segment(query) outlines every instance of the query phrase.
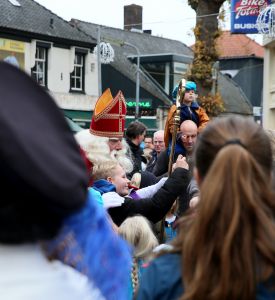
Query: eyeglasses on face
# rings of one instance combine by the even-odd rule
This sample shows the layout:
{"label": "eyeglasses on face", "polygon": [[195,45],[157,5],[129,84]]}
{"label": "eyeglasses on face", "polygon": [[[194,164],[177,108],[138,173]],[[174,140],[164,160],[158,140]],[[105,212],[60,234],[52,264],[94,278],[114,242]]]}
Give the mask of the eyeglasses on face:
{"label": "eyeglasses on face", "polygon": [[191,135],[187,135],[183,134],[179,137],[181,137],[181,139],[186,140],[192,138],[190,139],[194,139],[198,136],[195,134]]}

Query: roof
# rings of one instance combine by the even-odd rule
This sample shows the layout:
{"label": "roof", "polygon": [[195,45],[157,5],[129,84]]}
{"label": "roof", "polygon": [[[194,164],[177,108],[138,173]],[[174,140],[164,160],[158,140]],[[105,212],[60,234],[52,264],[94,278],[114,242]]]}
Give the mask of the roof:
{"label": "roof", "polygon": [[[126,45],[122,46],[123,42],[129,43],[137,47],[140,53],[140,57],[149,56],[171,55],[175,55],[184,57],[190,61],[193,59],[193,51],[185,44],[179,41],[153,36],[146,33],[134,32],[110,27],[102,26],[97,24],[86,22],[80,20],[72,19],[71,22],[73,24],[82,31],[94,38],[97,38],[98,28],[100,28],[101,35],[101,39],[110,42],[115,52],[115,57],[113,62],[111,62],[111,66],[134,82],[136,81],[135,69],[133,71],[133,63],[127,58],[137,56],[137,53],[135,49]],[[140,78],[140,86],[159,99],[168,105],[171,105],[171,100],[161,87],[153,83],[152,79],[148,73],[143,69],[141,67]],[[149,76],[151,80],[148,80]]]}
{"label": "roof", "polygon": [[232,35],[230,31],[223,31],[221,35],[217,40],[217,49],[219,54],[219,58],[226,58],[243,57],[254,56],[263,58],[264,56],[264,48],[259,44],[244,34],[233,34]]}
{"label": "roof", "polygon": [[252,106],[250,102],[239,85],[233,80],[227,76],[222,74],[223,73],[219,73],[218,78],[218,90],[220,93],[222,97],[224,104],[225,110],[224,114],[232,114],[249,115],[253,115],[253,110]]}
{"label": "roof", "polygon": [[76,28],[70,25],[70,23],[66,21],[41,5],[32,0],[17,0],[21,6],[16,6],[7,0],[1,0],[0,34],[6,33],[11,35],[37,38],[39,37],[45,40],[53,41],[57,40],[74,45],[95,44],[95,41]]}

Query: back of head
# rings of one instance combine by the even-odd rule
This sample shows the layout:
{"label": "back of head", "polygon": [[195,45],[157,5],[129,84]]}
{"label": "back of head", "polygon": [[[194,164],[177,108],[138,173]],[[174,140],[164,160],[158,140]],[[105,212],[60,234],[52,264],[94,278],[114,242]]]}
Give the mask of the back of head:
{"label": "back of head", "polygon": [[271,276],[275,262],[274,247],[275,233],[274,216],[275,210],[274,199],[271,193],[270,181],[272,157],[269,140],[263,129],[251,119],[233,116],[235,117],[222,118],[211,121],[198,138],[195,150],[195,164],[197,168],[200,184],[200,201],[197,207],[198,211],[195,218],[187,218],[183,224],[184,232],[182,231],[176,247],[184,253],[184,281],[187,293],[184,299],[199,299],[202,294],[204,299],[254,299],[256,291],[255,278],[257,282],[262,282]]}
{"label": "back of head", "polygon": [[[270,142],[267,136],[262,128],[252,120],[247,118],[234,116],[232,117],[217,119],[209,124],[210,126],[201,133],[197,141],[195,157],[196,161],[196,165],[202,178],[205,177],[210,167],[216,158],[217,155],[224,151],[228,150],[239,152],[242,148],[242,153],[246,153],[256,160],[264,173],[269,177],[271,169],[271,162],[272,158]],[[237,148],[236,146],[242,146]]]}
{"label": "back of head", "polygon": [[155,236],[148,221],[145,217],[141,216],[133,216],[135,217],[130,217],[125,220],[120,226],[118,230],[118,233],[134,247],[134,257],[138,259],[146,259],[152,252],[152,251],[158,244],[157,238]]}
{"label": "back of head", "polygon": [[275,190],[275,130],[267,129],[265,131],[267,134],[270,140],[272,152],[272,157],[273,161],[272,166],[272,185],[274,192]]}
{"label": "back of head", "polygon": [[0,117],[1,130],[0,137],[0,163],[1,167],[0,178],[0,187],[2,195],[0,202],[0,243],[17,243],[30,242],[53,237],[58,229],[64,217],[78,209],[85,203],[88,180],[84,162],[81,157],[79,148],[67,123],[62,113],[53,100],[45,91],[26,74],[22,71],[5,63],[0,63],[0,100],[1,104]]}
{"label": "back of head", "polygon": [[274,162],[275,160],[275,130],[267,129],[265,131],[268,136],[270,140],[272,152],[272,156]]}

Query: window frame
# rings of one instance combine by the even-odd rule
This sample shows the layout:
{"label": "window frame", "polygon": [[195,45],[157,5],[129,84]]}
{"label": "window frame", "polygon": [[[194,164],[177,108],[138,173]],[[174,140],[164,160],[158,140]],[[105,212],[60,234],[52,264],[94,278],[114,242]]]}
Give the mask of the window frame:
{"label": "window frame", "polygon": [[[85,67],[86,55],[88,52],[88,51],[80,49],[76,49],[75,51],[74,64],[74,68],[73,72],[70,73],[70,92],[80,93],[84,93],[85,91]],[[80,84],[79,88],[77,85],[77,80],[79,80]],[[79,75],[77,74],[77,70],[79,70]],[[77,58],[80,58],[80,62],[79,62]]]}
{"label": "window frame", "polygon": [[[50,47],[46,47],[43,45],[36,44],[35,60],[35,64],[33,68],[31,70],[31,75],[34,80],[41,86],[47,88],[48,82],[48,77],[47,79],[48,71],[48,48]],[[41,65],[42,63],[42,71],[38,70],[38,66]],[[42,82],[41,84],[40,79],[39,74],[42,75]],[[43,53],[42,57],[41,57],[40,53]]]}

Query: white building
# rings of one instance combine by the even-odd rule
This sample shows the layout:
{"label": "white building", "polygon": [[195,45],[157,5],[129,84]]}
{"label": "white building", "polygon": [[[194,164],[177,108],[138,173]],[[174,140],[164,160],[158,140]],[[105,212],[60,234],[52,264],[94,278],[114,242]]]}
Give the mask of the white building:
{"label": "white building", "polygon": [[90,122],[91,118],[91,114],[98,96],[98,76],[96,58],[92,51],[96,45],[96,41],[82,33],[78,29],[73,27],[67,22],[36,2],[31,0],[18,1],[12,0],[1,0],[0,37],[0,60],[4,60],[16,64],[28,73],[42,86],[50,92],[60,107],[64,110],[67,115],[79,116],[79,122]]}

